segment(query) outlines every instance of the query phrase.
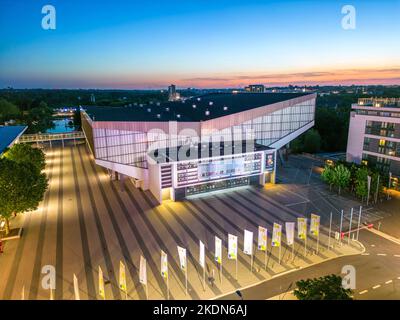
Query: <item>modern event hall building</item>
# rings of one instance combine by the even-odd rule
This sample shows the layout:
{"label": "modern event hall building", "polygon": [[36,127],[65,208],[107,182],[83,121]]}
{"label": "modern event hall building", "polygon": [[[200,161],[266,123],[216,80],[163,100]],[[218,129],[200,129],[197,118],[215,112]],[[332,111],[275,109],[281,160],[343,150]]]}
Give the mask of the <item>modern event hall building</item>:
{"label": "modern event hall building", "polygon": [[152,103],[127,107],[97,107],[93,106],[82,108],[82,126],[89,146],[97,164],[108,169],[113,176],[122,179],[126,177],[132,178],[136,187],[151,191],[160,203],[165,199],[177,200],[201,193],[251,184],[262,184],[275,181],[277,151],[314,125],[315,104],[316,94],[292,93],[217,93],[162,103]]}

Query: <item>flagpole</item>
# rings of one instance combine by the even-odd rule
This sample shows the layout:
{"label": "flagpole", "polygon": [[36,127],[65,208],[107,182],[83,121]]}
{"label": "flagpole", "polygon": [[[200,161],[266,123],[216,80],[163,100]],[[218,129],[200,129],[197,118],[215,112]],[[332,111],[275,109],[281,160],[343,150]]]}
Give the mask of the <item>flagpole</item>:
{"label": "flagpole", "polygon": [[166,278],[167,286],[167,300],[169,300],[169,275],[167,272],[167,280]]}
{"label": "flagpole", "polygon": [[295,257],[294,254],[294,250],[295,242],[293,238],[292,251],[292,260],[293,262]]}
{"label": "flagpole", "polygon": [[264,258],[265,270],[267,270],[267,246],[266,246]]}
{"label": "flagpole", "polygon": [[279,266],[281,263],[281,244],[279,244]]}
{"label": "flagpole", "polygon": [[187,271],[187,267],[186,265],[185,272],[185,295],[187,295],[188,291],[188,280]]}
{"label": "flagpole", "polygon": [[351,208],[350,221],[349,230],[348,241],[348,245],[350,244],[351,230],[352,221],[353,213],[353,208]]}
{"label": "flagpole", "polygon": [[219,274],[220,272],[220,284],[222,284],[222,258],[221,256],[220,270]]}
{"label": "flagpole", "polygon": [[359,213],[358,222],[357,233],[356,238],[358,242],[359,237],[359,233],[361,220],[362,208],[362,206],[360,206]]}
{"label": "flagpole", "polygon": [[251,258],[250,264],[251,262],[251,271],[252,273],[253,265],[253,243],[252,245],[251,257],[250,260]]}
{"label": "flagpole", "polygon": [[341,246],[342,244],[342,234],[343,220],[343,216],[344,212],[342,208],[341,213],[340,228],[339,232],[340,234],[340,238],[339,236],[340,242],[339,240]]}
{"label": "flagpole", "polygon": [[235,279],[238,280],[238,264],[237,260],[238,260],[236,255],[235,268],[236,268],[235,273]]}
{"label": "flagpole", "polygon": [[203,265],[203,291],[207,290],[206,289],[205,284],[205,268]]}
{"label": "flagpole", "polygon": [[330,222],[329,231],[328,246],[328,250],[330,250],[331,239],[331,235],[332,221],[332,212],[330,212]]}

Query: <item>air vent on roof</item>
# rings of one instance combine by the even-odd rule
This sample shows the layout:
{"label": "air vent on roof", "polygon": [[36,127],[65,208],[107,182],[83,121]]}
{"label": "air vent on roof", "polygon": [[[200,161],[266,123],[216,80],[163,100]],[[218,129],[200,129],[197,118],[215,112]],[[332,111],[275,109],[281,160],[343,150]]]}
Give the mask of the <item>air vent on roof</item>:
{"label": "air vent on roof", "polygon": [[161,118],[161,114],[157,114],[157,118]]}
{"label": "air vent on roof", "polygon": [[209,105],[212,106],[213,104],[212,100],[211,102],[210,100]]}
{"label": "air vent on roof", "polygon": [[169,108],[169,107],[166,107],[165,109],[168,113],[170,109]]}
{"label": "air vent on roof", "polygon": [[141,107],[143,107],[143,104],[138,105]]}
{"label": "air vent on roof", "polygon": [[205,113],[206,116],[210,115],[210,111],[208,110],[206,110]]}
{"label": "air vent on roof", "polygon": [[151,112],[151,108],[147,108],[147,112]]}
{"label": "air vent on roof", "polygon": [[192,106],[195,110],[196,106],[194,103]]}
{"label": "air vent on roof", "polygon": [[157,106],[160,106],[160,102],[157,102]]}

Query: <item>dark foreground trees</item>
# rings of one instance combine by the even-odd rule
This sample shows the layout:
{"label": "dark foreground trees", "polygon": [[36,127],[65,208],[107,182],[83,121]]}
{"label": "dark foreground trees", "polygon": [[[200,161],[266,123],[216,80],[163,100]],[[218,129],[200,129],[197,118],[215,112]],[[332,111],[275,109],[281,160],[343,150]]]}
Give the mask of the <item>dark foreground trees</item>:
{"label": "dark foreground trees", "polygon": [[5,157],[18,163],[30,163],[36,167],[38,171],[42,171],[45,167],[45,155],[41,150],[37,148],[33,148],[28,144],[16,144],[10,149],[5,153]]}
{"label": "dark foreground trees", "polygon": [[297,299],[302,300],[352,300],[352,290],[343,288],[342,283],[342,277],[332,274],[323,277],[298,281],[296,284],[297,288],[295,289],[293,293]]}
{"label": "dark foreground trees", "polygon": [[28,211],[36,210],[40,202],[43,198],[45,192],[48,186],[48,181],[45,174],[41,172],[39,164],[40,162],[31,161],[27,159],[24,160],[16,156],[18,152],[14,153],[14,159],[4,157],[0,159],[0,215],[5,221],[5,228],[6,234],[10,233],[9,219],[14,215]]}

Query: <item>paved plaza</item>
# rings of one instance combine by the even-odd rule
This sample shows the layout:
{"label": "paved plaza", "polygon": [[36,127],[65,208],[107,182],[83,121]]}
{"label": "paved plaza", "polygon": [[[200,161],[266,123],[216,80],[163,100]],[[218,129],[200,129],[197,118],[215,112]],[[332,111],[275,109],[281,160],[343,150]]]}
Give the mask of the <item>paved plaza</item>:
{"label": "paved plaza", "polygon": [[[147,259],[149,299],[165,299],[167,295],[166,283],[160,275],[160,249],[164,250],[168,255],[170,277],[169,286],[171,299],[210,299],[259,282],[274,278],[283,273],[341,256],[359,254],[365,249],[355,240],[340,246],[336,243],[332,251],[327,248],[328,239],[329,215],[333,211],[333,232],[338,230],[341,207],[348,217],[351,206],[358,207],[357,201],[343,199],[328,191],[315,173],[309,175],[307,169],[298,170],[295,184],[293,178],[297,169],[287,164],[278,171],[279,184],[262,187],[249,187],[199,196],[180,202],[166,202],[158,206],[150,192],[136,189],[130,181],[111,181],[107,173],[95,164],[91,155],[85,145],[46,149],[47,164],[46,171],[51,183],[43,201],[37,211],[21,215],[11,221],[13,227],[23,226],[24,232],[21,239],[6,242],[5,251],[0,257],[0,299],[20,299],[24,287],[26,299],[49,299],[49,291],[42,288],[42,266],[53,265],[57,272],[55,299],[74,299],[73,274],[78,278],[81,299],[98,299],[98,266],[102,268],[106,282],[105,289],[107,299],[125,299],[118,286],[119,262],[123,261],[127,269],[128,299],[146,299],[145,291],[138,278],[140,255]],[[317,240],[309,236],[307,243],[307,255],[304,254],[304,243],[296,240],[294,260],[291,255],[291,249],[286,244],[284,228],[280,263],[277,248],[271,248],[270,238],[273,223],[295,222],[298,216],[310,217],[311,212],[321,215],[321,232],[318,255],[316,251]],[[227,233],[237,234],[239,241],[238,276],[235,280],[235,262],[227,259]],[[253,271],[250,271],[250,257],[242,253],[244,228],[254,232],[254,247],[255,251]],[[257,230],[258,225],[267,226],[269,242],[266,269],[264,253],[256,250]],[[188,249],[188,294],[185,296],[185,277],[179,266],[177,244]],[[214,261],[214,235],[223,239],[222,278]],[[202,283],[203,272],[198,262],[200,239],[206,244],[206,287]]]}

